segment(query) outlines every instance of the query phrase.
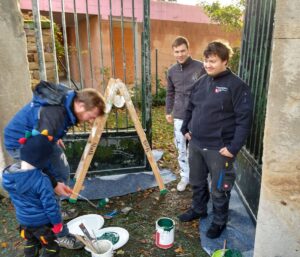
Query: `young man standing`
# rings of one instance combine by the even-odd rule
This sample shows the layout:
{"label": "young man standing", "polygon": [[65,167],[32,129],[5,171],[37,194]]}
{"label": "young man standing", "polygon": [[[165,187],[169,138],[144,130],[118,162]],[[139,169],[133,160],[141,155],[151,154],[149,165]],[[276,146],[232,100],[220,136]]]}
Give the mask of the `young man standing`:
{"label": "young man standing", "polygon": [[193,84],[205,73],[202,62],[192,59],[189,52],[189,43],[187,39],[180,36],[175,39],[172,45],[173,53],[177,63],[170,67],[167,74],[167,85],[166,108],[166,118],[167,122],[172,123],[174,122],[174,139],[178,154],[178,161],[180,169],[180,173],[181,179],[177,186],[177,191],[184,191],[189,182],[189,169],[187,157],[187,141],[180,131],[184,117],[186,107],[187,107],[189,97]]}
{"label": "young man standing", "polygon": [[244,144],[247,137],[250,131],[252,114],[252,101],[250,89],[244,82],[227,68],[229,58],[232,51],[230,47],[223,43],[217,41],[209,43],[204,52],[204,67],[207,73],[196,83],[192,91],[189,103],[181,130],[186,139],[190,141],[189,148],[190,181],[193,190],[192,205],[188,211],[179,216],[179,221],[186,222],[201,218],[207,217],[207,204],[210,196],[207,178],[209,173],[211,177],[211,192],[213,207],[213,221],[205,236],[211,238],[215,238],[219,237],[226,226],[228,215],[230,192],[235,180],[235,172],[233,168],[233,163],[237,154]]}
{"label": "young man standing", "polygon": [[[4,129],[4,144],[7,152],[16,160],[20,160],[20,149],[22,145],[26,143],[27,139],[32,135],[34,136],[40,133],[47,136],[53,141],[51,154],[48,158],[47,166],[43,170],[49,177],[56,194],[68,196],[72,193],[71,189],[67,186],[69,178],[70,170],[66,157],[62,149],[64,147],[61,139],[67,132],[70,127],[82,122],[93,122],[95,118],[104,114],[105,102],[100,93],[94,89],[89,88],[78,91],[71,90],[63,85],[60,84],[56,85],[42,80],[33,90],[33,99],[16,114]],[[58,239],[60,246],[71,249],[76,249],[83,246],[75,237],[69,235]],[[66,220],[74,217],[66,217],[70,214],[63,210],[62,217]],[[31,149],[28,145],[33,141],[29,141],[26,148]]]}

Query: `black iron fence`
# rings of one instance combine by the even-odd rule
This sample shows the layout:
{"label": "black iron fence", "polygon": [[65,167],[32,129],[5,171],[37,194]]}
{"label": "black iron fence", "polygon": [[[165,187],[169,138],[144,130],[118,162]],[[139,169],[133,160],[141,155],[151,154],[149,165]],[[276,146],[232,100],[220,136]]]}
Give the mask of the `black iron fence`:
{"label": "black iron fence", "polygon": [[275,7],[276,0],[247,0],[243,37],[242,41],[241,58],[239,68],[239,75],[251,88],[254,98],[254,107],[252,129],[246,145],[242,150],[237,162],[238,168],[238,175],[237,179],[238,187],[242,196],[244,197],[246,205],[254,220],[256,220],[260,193],[262,159],[263,147],[264,125],[266,109],[269,76],[271,63],[271,59],[273,26]]}
{"label": "black iron fence", "polygon": [[[151,79],[150,46],[150,0],[107,0],[103,1],[97,0],[32,0],[32,7],[26,11],[32,12],[35,34],[35,42],[37,51],[39,71],[39,79],[62,83],[74,88],[81,89],[87,87],[93,87],[104,93],[109,77],[120,78],[130,88],[136,108],[139,108],[138,112],[149,141],[151,145]],[[133,125],[125,109],[114,108],[110,115],[106,129],[90,167],[90,174],[119,173],[145,170],[148,166],[143,150]],[[75,172],[88,136],[88,128],[84,126],[73,130],[66,139],[67,155],[72,171]],[[50,78],[46,75],[50,73],[45,62],[45,53],[41,21],[46,19],[49,23],[51,33],[51,52],[53,56],[53,66],[54,76]],[[62,57],[57,55],[57,43],[55,27],[60,27],[61,43],[64,53]],[[63,71],[59,73],[59,66]]]}

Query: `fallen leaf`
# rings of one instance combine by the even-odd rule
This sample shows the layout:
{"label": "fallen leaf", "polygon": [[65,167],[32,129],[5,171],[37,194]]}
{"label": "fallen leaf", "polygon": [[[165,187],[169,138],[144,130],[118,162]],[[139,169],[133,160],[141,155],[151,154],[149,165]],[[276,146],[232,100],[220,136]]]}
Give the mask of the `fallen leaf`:
{"label": "fallen leaf", "polygon": [[118,255],[124,255],[125,253],[125,251],[124,251],[120,249],[121,250],[119,250],[115,253]]}
{"label": "fallen leaf", "polygon": [[174,250],[174,252],[179,253],[183,253],[184,251],[182,247],[178,247],[178,248]]}
{"label": "fallen leaf", "polygon": [[8,243],[6,242],[2,242],[1,245],[2,248],[7,248],[8,247]]}
{"label": "fallen leaf", "polygon": [[145,239],[139,240],[140,243],[146,244],[147,242],[147,240]]}

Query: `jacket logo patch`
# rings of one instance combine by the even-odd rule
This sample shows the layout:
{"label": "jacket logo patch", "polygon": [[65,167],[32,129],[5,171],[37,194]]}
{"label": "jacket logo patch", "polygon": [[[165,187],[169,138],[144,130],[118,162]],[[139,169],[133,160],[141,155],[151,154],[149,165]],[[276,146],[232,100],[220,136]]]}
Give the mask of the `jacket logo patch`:
{"label": "jacket logo patch", "polygon": [[228,88],[226,87],[216,87],[215,89],[215,93],[226,92],[228,91]]}
{"label": "jacket logo patch", "polygon": [[198,80],[200,77],[200,72],[195,72],[192,76],[192,81],[194,81],[194,82]]}

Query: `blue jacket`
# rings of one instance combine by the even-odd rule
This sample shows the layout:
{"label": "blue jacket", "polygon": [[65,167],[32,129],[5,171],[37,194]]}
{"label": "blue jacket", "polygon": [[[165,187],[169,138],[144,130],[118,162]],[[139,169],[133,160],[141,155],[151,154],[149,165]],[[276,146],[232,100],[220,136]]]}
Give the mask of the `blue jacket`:
{"label": "blue jacket", "polygon": [[[205,148],[213,150],[219,150],[223,147],[227,147],[228,151],[234,155],[236,155],[244,144],[247,137],[250,131],[251,125],[253,104],[251,94],[250,87],[228,69],[214,77],[208,75],[204,75],[196,82],[192,91],[190,99],[181,130],[183,134],[191,132],[192,138],[190,143],[201,148]],[[191,129],[189,130],[188,123]]]}
{"label": "blue jacket", "polygon": [[59,205],[58,204],[50,181],[47,175],[43,174],[40,169],[25,170],[21,170],[18,163],[6,168],[3,173],[3,181],[2,179],[3,188],[7,190],[15,207],[17,219],[21,225],[33,227],[37,227],[48,224],[58,224],[62,222]]}
{"label": "blue jacket", "polygon": [[[48,130],[49,134],[54,137],[54,142],[63,137],[67,132],[68,128],[76,124],[77,120],[73,112],[73,102],[76,92],[72,90],[70,90],[63,92],[59,92],[61,97],[60,100],[61,104],[54,104],[54,102],[51,98],[57,98],[55,94],[49,96],[51,100],[43,98],[36,89],[32,101],[23,107],[12,119],[4,129],[4,144],[6,149],[11,150],[17,149],[21,146],[18,141],[20,138],[24,137],[26,130],[31,132],[34,128],[40,132],[45,129]],[[40,85],[54,86],[47,82],[41,81]]]}

